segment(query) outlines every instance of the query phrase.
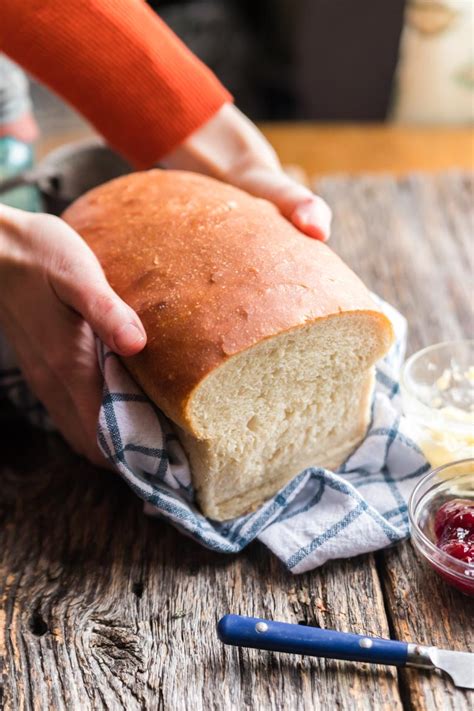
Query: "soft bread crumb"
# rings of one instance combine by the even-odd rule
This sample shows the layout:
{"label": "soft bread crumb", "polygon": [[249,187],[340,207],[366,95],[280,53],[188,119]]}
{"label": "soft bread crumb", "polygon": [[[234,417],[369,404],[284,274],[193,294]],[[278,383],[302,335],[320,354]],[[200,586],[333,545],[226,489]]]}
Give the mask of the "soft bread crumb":
{"label": "soft bread crumb", "polygon": [[364,437],[369,422],[374,376],[373,364],[385,351],[387,346],[378,327],[377,318],[369,313],[355,313],[326,319],[267,341],[232,358],[206,378],[195,393],[191,405],[193,428],[199,439],[181,430],[180,436],[189,456],[199,503],[205,515],[218,520],[232,518],[255,509],[304,468],[311,466],[338,468]]}

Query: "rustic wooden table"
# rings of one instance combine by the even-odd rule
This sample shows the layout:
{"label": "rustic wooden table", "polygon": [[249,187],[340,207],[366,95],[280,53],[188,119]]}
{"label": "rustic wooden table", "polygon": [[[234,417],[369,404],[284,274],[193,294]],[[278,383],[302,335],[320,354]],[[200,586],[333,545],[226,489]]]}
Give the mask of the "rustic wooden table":
{"label": "rustic wooden table", "polygon": [[[472,707],[472,699],[440,675],[222,647],[215,634],[216,619],[229,611],[337,629],[399,638],[464,650],[472,643],[472,604],[421,565],[409,542],[378,554],[334,562],[306,575],[292,576],[261,545],[253,545],[238,556],[215,555],[181,536],[166,524],[143,517],[141,504],[121,481],[78,460],[56,436],[32,431],[5,410],[0,425],[0,679],[0,707],[12,709],[336,709],[436,709],[462,711]],[[334,246],[372,288],[400,308],[410,318],[410,350],[435,341],[464,334],[470,328],[472,231],[467,214],[472,202],[472,183],[464,173],[430,178],[323,178],[317,186],[335,208]],[[472,136],[466,130],[418,132],[406,129],[292,126],[265,129],[287,162],[298,164],[310,174],[372,169],[400,173],[416,168],[437,170],[457,165],[468,167],[472,157]]]}

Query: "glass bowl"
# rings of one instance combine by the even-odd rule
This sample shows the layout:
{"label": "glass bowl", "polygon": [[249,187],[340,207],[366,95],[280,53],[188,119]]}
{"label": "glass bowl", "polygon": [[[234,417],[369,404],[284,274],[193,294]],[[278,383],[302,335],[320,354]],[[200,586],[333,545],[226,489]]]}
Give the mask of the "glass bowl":
{"label": "glass bowl", "polygon": [[474,595],[474,564],[465,562],[451,555],[437,547],[434,529],[434,520],[437,512],[441,506],[447,502],[457,499],[468,500],[474,502],[474,459],[466,459],[461,461],[451,463],[431,471],[421,479],[413,491],[409,501],[409,515],[411,526],[412,542],[421,555],[436,572],[448,583],[468,595]]}
{"label": "glass bowl", "polygon": [[417,352],[406,361],[402,369],[400,383],[403,409],[409,424],[411,436],[419,445],[432,467],[436,467],[458,460],[474,457],[474,340],[467,339],[436,344]]}

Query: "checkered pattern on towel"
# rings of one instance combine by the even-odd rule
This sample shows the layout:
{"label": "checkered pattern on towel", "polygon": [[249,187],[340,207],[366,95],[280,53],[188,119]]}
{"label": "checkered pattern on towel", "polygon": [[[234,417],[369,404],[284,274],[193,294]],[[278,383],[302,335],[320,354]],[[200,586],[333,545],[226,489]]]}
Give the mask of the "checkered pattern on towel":
{"label": "checkered pattern on towel", "polygon": [[[305,469],[254,513],[223,523],[206,519],[195,506],[190,469],[186,456],[168,421],[132,380],[116,355],[98,342],[99,360],[105,383],[98,427],[98,442],[105,456],[112,462],[135,493],[144,500],[146,513],[160,516],[203,545],[219,552],[236,553],[255,539],[260,540],[277,555],[292,572],[299,573],[315,568],[330,559],[354,556],[394,544],[409,535],[407,500],[416,481],[430,468],[428,462],[409,436],[404,418],[400,414],[398,372],[403,358],[406,339],[406,323],[402,316],[386,303],[378,300],[381,307],[393,322],[397,338],[394,347],[377,368],[376,385],[371,424],[365,440],[336,473],[317,467]],[[4,380],[4,388],[8,388],[8,379]]]}

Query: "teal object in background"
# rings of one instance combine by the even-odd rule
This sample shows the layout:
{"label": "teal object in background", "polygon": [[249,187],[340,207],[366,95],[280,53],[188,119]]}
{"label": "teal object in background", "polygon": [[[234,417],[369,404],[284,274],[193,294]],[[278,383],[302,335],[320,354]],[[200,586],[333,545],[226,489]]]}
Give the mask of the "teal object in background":
{"label": "teal object in background", "polygon": [[[0,180],[12,177],[32,167],[34,162],[34,150],[31,144],[24,143],[12,137],[7,136],[5,137],[0,137]],[[35,186],[21,186],[1,195],[0,200],[1,203],[27,211],[36,212],[42,211],[43,208],[40,194],[38,190]]]}

